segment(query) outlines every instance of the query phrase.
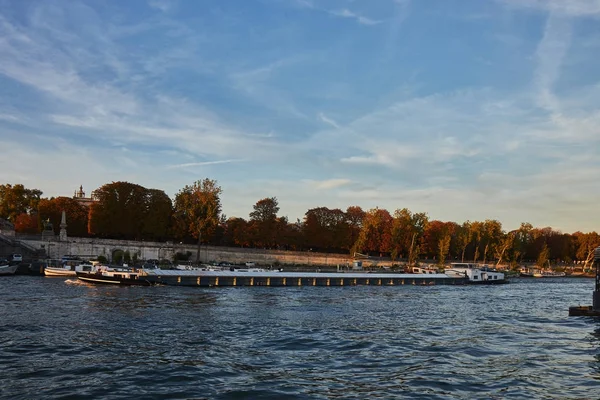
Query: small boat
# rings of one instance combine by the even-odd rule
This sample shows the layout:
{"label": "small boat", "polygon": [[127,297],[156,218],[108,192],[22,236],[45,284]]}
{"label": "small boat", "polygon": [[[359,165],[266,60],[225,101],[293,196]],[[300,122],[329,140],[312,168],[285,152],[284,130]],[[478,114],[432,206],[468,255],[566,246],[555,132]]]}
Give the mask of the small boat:
{"label": "small boat", "polygon": [[131,285],[140,286],[149,286],[153,283],[146,278],[146,274],[140,271],[134,269],[97,265],[90,271],[76,271],[76,275],[79,280],[89,283],[100,284],[107,284],[131,286]]}
{"label": "small boat", "polygon": [[505,278],[504,273],[496,271],[496,270],[487,266],[482,266],[472,263],[451,263],[451,267],[446,269],[445,273],[450,276],[464,276],[468,278],[468,284],[503,284],[508,282]]}
{"label": "small boat", "polygon": [[86,271],[90,271],[94,268],[92,264],[81,264],[76,266],[68,265],[64,265],[61,267],[51,267],[49,266],[44,268],[44,275],[51,277],[75,277],[77,271],[85,272]]}
{"label": "small boat", "polygon": [[0,265],[0,275],[14,275],[17,270],[19,266],[18,264],[13,265],[7,264],[3,265]]}

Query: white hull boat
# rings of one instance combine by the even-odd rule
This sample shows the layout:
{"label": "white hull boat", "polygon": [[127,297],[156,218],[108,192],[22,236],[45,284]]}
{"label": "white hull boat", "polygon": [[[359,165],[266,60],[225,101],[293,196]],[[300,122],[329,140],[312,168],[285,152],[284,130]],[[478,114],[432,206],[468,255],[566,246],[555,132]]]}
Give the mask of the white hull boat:
{"label": "white hull boat", "polygon": [[0,275],[14,275],[19,266],[18,264],[12,265],[7,265],[9,264],[5,265],[1,265],[0,268]]}
{"label": "white hull boat", "polygon": [[76,277],[78,271],[80,272],[91,271],[93,267],[92,264],[82,264],[75,266],[70,266],[66,265],[62,267],[46,267],[44,270],[44,275],[51,277]]}

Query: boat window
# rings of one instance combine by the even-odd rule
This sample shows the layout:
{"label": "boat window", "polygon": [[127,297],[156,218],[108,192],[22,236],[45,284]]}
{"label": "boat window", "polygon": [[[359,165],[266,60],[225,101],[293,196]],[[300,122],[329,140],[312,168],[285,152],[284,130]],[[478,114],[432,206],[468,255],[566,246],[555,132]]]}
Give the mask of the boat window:
{"label": "boat window", "polygon": [[478,275],[473,275],[473,279],[476,280],[474,279],[478,279]]}

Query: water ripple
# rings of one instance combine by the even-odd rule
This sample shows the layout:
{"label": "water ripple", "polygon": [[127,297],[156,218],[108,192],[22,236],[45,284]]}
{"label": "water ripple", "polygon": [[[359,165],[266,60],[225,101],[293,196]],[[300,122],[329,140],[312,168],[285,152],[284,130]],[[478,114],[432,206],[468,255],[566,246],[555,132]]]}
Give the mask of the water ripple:
{"label": "water ripple", "polygon": [[452,399],[587,399],[600,398],[600,320],[567,316],[567,307],[591,302],[592,279],[517,280],[510,285],[495,287],[452,287],[236,288],[202,289],[166,287],[108,287],[77,284],[72,280],[17,276],[0,280],[0,367],[3,380],[0,397],[15,399],[45,398],[166,399],[384,399],[395,398]]}

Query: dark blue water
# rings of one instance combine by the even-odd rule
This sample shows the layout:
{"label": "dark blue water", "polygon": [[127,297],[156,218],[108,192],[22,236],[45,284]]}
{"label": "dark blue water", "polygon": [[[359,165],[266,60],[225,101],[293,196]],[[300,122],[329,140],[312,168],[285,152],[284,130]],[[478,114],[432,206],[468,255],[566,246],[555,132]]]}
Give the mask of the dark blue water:
{"label": "dark blue water", "polygon": [[55,278],[18,276],[0,279],[0,397],[14,399],[48,398],[297,399],[372,399],[376,398],[477,399],[529,398],[586,399],[600,398],[600,320],[581,317],[568,317],[568,306],[591,303],[592,279],[556,279],[516,280],[508,285],[489,287],[460,287],[442,286],[249,288],[113,287],[83,285]]}

